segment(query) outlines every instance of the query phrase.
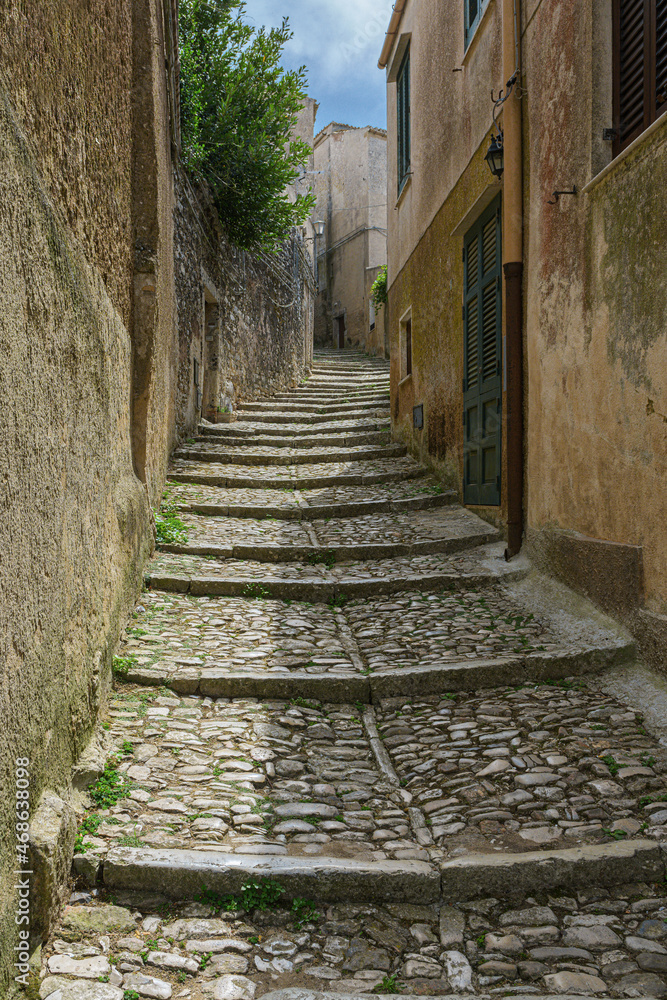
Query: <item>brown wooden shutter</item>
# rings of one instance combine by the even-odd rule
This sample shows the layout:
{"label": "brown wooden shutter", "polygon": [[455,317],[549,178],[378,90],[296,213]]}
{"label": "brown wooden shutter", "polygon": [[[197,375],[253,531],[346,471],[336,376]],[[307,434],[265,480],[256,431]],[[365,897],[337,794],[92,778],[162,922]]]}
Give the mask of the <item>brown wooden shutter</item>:
{"label": "brown wooden shutter", "polygon": [[656,117],[663,113],[667,108],[667,0],[656,0],[655,60],[656,70]]}
{"label": "brown wooden shutter", "polygon": [[614,0],[614,121],[616,132],[613,155],[618,154],[667,109],[667,0]]}
{"label": "brown wooden shutter", "polygon": [[617,129],[617,153],[642,130],[644,124],[645,66],[645,10],[648,0],[618,0],[618,11],[616,21],[615,70],[616,92],[615,125]]}

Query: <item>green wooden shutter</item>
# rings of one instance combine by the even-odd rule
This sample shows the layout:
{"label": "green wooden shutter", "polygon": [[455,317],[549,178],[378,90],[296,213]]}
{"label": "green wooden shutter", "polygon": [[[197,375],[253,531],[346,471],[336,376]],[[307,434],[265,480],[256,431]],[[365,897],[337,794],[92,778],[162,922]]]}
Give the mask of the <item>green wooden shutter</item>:
{"label": "green wooden shutter", "polygon": [[398,189],[400,193],[407,179],[410,168],[411,149],[410,122],[410,50],[408,49],[404,57],[397,80],[397,145],[398,167]]}
{"label": "green wooden shutter", "polygon": [[500,199],[496,199],[466,236],[464,246],[465,273],[464,278],[464,377],[463,392],[464,414],[464,501],[469,504],[500,505],[501,490],[501,261]]}

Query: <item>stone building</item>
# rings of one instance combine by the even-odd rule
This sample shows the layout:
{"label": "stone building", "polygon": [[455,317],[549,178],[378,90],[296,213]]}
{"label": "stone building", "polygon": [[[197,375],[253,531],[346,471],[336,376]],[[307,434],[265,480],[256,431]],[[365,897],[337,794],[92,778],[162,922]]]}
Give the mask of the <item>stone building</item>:
{"label": "stone building", "polygon": [[288,388],[303,378],[311,348],[304,340],[304,313],[312,310],[313,270],[298,234],[278,258],[242,256],[227,244],[205,191],[195,191],[179,165],[177,0],[93,0],[86,4],[57,0],[42,4],[5,0],[0,5],[0,386],[3,403],[0,424],[2,483],[0,490],[0,765],[4,793],[0,807],[0,994],[6,997],[16,943],[15,760],[28,760],[32,865],[30,934],[33,945],[46,934],[66,880],[77,826],[70,803],[72,767],[87,744],[109,688],[113,649],[142,583],[143,566],[154,545],[153,511],[160,505],[170,451],[196,425],[204,402],[236,401],[256,393]]}
{"label": "stone building", "polygon": [[386,189],[387,185],[386,132],[372,127],[356,128],[332,122],[317,134],[314,145],[314,179],[313,190],[317,200],[311,219],[325,221],[324,235],[317,242],[318,293],[315,311],[315,344],[341,347],[356,346],[369,349],[384,356],[384,316],[375,316],[370,289],[386,259]]}
{"label": "stone building", "polygon": [[[667,284],[661,252],[667,238],[667,116],[667,13],[657,0],[563,4],[553,0],[460,0],[444,5],[433,0],[397,0],[379,61],[387,73],[388,115],[389,296],[388,311],[392,365],[392,414],[395,433],[472,507],[507,530],[510,556],[527,540],[535,557],[629,621],[654,660],[666,665],[667,609],[667,521],[664,515],[667,459]],[[494,176],[485,160],[493,138],[504,163]]]}

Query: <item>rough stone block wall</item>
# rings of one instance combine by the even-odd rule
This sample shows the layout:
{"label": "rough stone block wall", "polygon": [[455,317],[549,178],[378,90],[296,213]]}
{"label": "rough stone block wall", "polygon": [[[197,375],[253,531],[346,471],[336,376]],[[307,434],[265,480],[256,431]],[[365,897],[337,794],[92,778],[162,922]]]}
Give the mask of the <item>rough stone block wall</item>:
{"label": "rough stone block wall", "polygon": [[[221,409],[295,386],[304,376],[308,355],[305,342],[312,297],[303,261],[292,245],[275,258],[278,274],[268,259],[237,251],[226,239],[205,190],[193,187],[178,170],[175,176],[175,268],[177,288],[179,343],[179,370],[177,400],[177,425],[180,436],[192,431],[198,419],[194,399],[193,360],[197,359],[202,367],[203,409],[212,402]],[[206,330],[206,299],[211,307],[212,327]],[[284,271],[295,281],[287,284]]]}
{"label": "rough stone block wall", "polygon": [[[148,20],[159,26],[155,5],[147,0],[45,0],[39,3],[0,0],[0,399],[0,594],[0,827],[0,995],[7,996],[16,937],[14,762],[18,757],[30,760],[30,807],[33,814],[45,788],[67,795],[72,765],[87,742],[110,678],[110,660],[120,628],[140,585],[142,565],[153,544],[146,487],[135,476],[131,443],[133,247],[132,23],[137,7],[146,6]],[[173,302],[160,303],[165,320],[158,334],[150,414],[161,411],[159,393],[171,395],[168,336],[174,337]],[[163,404],[162,425],[151,415],[150,470],[154,484],[163,474],[173,433]],[[172,176],[163,173],[152,178],[170,197]],[[151,65],[140,68],[158,92],[161,85]],[[37,913],[31,930],[34,943],[42,932]],[[155,122],[156,133],[164,137],[165,125]],[[167,232],[159,238],[171,248]]]}

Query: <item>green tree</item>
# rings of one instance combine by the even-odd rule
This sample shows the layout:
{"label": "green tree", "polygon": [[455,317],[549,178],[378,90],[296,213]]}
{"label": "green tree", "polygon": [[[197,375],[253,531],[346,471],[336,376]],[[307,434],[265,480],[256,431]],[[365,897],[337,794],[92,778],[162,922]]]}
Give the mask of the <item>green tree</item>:
{"label": "green tree", "polygon": [[311,151],[303,141],[293,138],[293,129],[306,94],[306,70],[286,71],[279,64],[284,45],[293,36],[285,19],[279,29],[256,29],[243,21],[247,5],[239,0],[180,0],[181,121],[184,162],[189,171],[204,178],[209,184],[222,223],[234,244],[245,249],[274,249],[288,237],[291,228],[307,219],[315,200],[309,195],[298,195],[295,202],[288,197],[285,188],[294,181]]}
{"label": "green tree", "polygon": [[387,276],[387,265],[383,265],[380,270],[371,288],[371,295],[375,308],[378,309],[388,301]]}

